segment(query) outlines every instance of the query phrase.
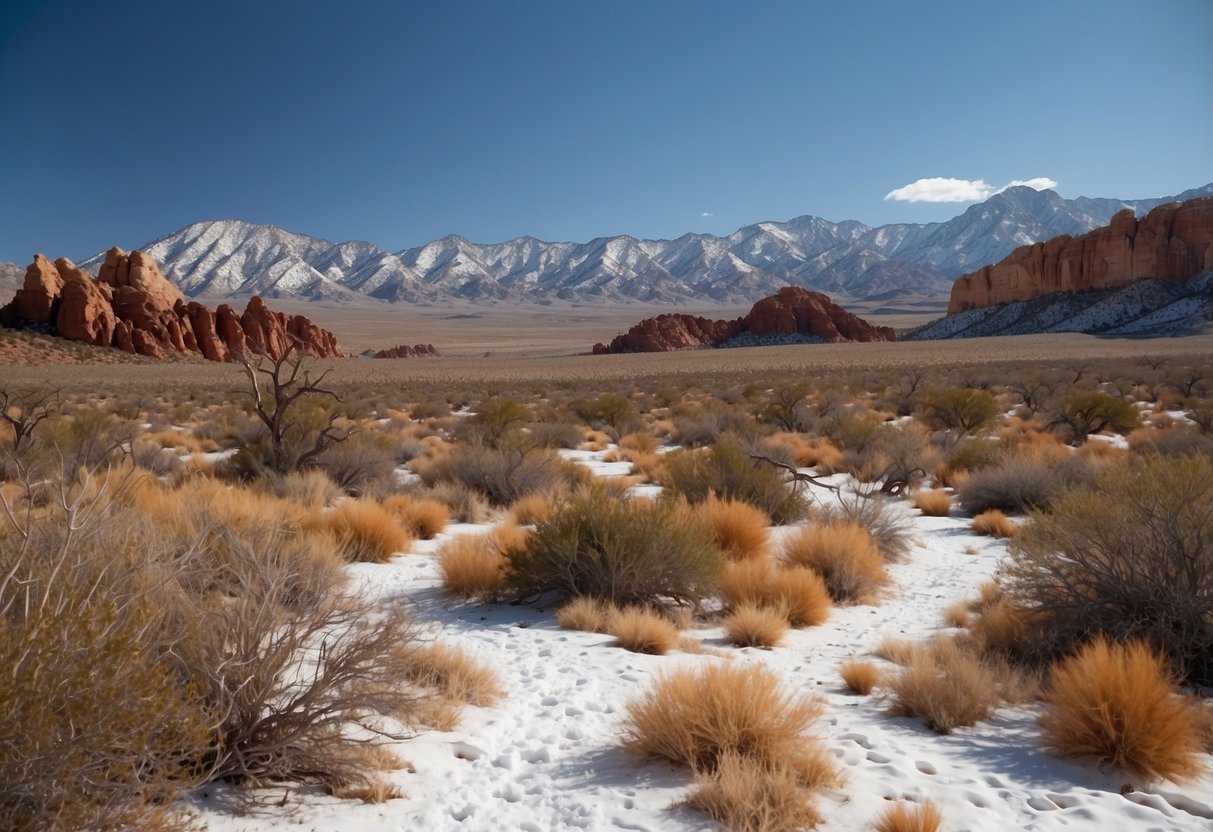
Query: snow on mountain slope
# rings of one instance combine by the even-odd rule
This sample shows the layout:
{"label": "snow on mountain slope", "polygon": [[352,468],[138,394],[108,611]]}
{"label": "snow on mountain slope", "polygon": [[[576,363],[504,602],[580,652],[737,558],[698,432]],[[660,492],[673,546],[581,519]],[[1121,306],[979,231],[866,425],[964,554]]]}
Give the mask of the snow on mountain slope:
{"label": "snow on mountain slope", "polygon": [[[641,240],[626,236],[599,238],[584,243],[548,242],[525,236],[495,244],[477,244],[454,234],[393,254],[365,241],[333,242],[268,226],[228,220],[193,224],[142,247],[161,263],[166,274],[189,295],[243,296],[255,293],[313,298],[354,294],[394,301],[440,301],[444,299],[541,301],[554,297],[585,302],[628,300],[681,303],[697,301],[750,302],[789,284],[826,292],[845,300],[913,294],[945,297],[953,277],[1002,258],[1015,247],[1065,233],[1078,234],[1107,223],[1115,211],[1127,206],[1141,212],[1175,198],[1132,200],[1086,198],[1064,199],[1054,192],[1018,187],[1003,191],[946,222],[926,224],[899,223],[873,228],[853,220],[836,223],[812,216],[748,225],[724,237],[689,233],[673,240]],[[1179,198],[1213,194],[1213,184],[1182,193]],[[103,259],[101,253],[81,264],[95,272]]]}

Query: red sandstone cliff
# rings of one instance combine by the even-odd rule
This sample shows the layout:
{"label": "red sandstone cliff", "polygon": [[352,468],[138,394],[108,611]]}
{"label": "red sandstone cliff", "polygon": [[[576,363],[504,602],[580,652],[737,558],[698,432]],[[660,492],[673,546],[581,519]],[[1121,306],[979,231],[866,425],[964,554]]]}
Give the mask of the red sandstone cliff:
{"label": "red sandstone cliff", "polygon": [[1004,260],[957,279],[951,293],[948,315],[968,309],[1030,299],[1060,291],[1072,292],[1123,286],[1145,277],[1181,281],[1213,268],[1213,198],[1203,198],[1159,206],[1138,221],[1128,208],[1114,215],[1109,225],[1077,237],[1065,235],[1015,249]]}
{"label": "red sandstone cliff", "polygon": [[594,344],[593,353],[656,352],[717,345],[742,334],[758,336],[781,335],[808,335],[831,341],[895,341],[894,331],[888,327],[875,327],[832,302],[828,296],[796,287],[785,287],[776,294],[758,301],[746,316],[730,321],[709,319],[683,314],[665,314],[643,320],[608,344]]}
{"label": "red sandstone cliff", "polygon": [[187,302],[179,289],[165,278],[152,258],[139,251],[128,254],[117,247],[108,250],[98,278],[90,276],[64,257],[52,263],[39,253],[27,270],[23,285],[9,304],[0,309],[0,325],[48,324],[62,337],[99,346],[110,346],[149,357],[164,358],[168,353],[197,354],[212,361],[231,361],[249,346],[278,359],[293,340],[307,353],[319,357],[341,357],[334,335],[301,315],[290,315],[269,310],[259,296],[252,297],[241,317],[225,304],[213,312],[197,302]]}

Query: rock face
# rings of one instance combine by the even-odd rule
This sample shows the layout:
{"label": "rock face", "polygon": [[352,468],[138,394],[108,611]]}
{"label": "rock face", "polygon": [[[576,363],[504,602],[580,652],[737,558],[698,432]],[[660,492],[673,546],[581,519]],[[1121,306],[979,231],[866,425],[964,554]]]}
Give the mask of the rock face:
{"label": "rock face", "polygon": [[875,327],[832,302],[828,296],[796,287],[784,287],[775,294],[757,302],[746,316],[733,320],[715,320],[683,314],[665,314],[644,320],[607,344],[594,344],[593,354],[666,351],[718,345],[743,335],[759,337],[778,336],[806,336],[827,341],[896,341],[893,329],[886,327]]}
{"label": "rock face", "polygon": [[213,313],[199,302],[187,302],[180,290],[165,278],[152,258],[138,251],[128,254],[117,248],[109,249],[96,279],[63,257],[52,263],[39,253],[27,270],[23,285],[9,304],[0,309],[0,324],[10,326],[47,324],[61,337],[98,346],[108,346],[150,357],[163,358],[172,353],[197,354],[212,361],[233,361],[248,347],[279,359],[294,342],[305,352],[318,357],[341,357],[334,335],[301,315],[290,315],[270,310],[257,295],[250,299],[243,315],[238,316],[230,306],[222,305]]}
{"label": "rock face", "polygon": [[432,344],[418,344],[413,346],[403,345],[398,345],[391,348],[378,350],[371,357],[379,359],[402,358],[431,357],[437,357],[439,353]]}
{"label": "rock face", "polygon": [[1056,292],[1073,292],[1121,287],[1147,277],[1171,281],[1185,280],[1213,267],[1213,197],[1157,206],[1139,221],[1129,209],[1115,214],[1109,225],[1078,237],[1064,235],[1017,249],[998,263],[957,279],[951,293],[948,314],[999,304],[1029,300]]}

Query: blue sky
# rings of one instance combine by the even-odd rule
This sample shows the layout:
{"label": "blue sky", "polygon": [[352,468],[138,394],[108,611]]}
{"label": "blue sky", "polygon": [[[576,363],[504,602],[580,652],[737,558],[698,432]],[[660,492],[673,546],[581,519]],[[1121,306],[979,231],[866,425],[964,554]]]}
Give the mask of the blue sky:
{"label": "blue sky", "polygon": [[1213,1],[1070,0],[999,2],[429,2],[26,2],[7,0],[0,11],[0,160],[0,259],[27,263],[35,250],[79,259],[114,244],[132,248],[196,220],[238,218],[337,240],[367,239],[393,251],[454,232],[485,243],[528,233],[544,239],[581,240],[612,233],[664,238],[691,231],[726,233],[744,224],[805,214],[873,223],[946,220],[968,204],[888,200],[886,194],[927,177],[967,181],[912,189],[911,196],[974,198],[1013,181],[1051,180],[1063,196],[1159,197],[1213,181]]}

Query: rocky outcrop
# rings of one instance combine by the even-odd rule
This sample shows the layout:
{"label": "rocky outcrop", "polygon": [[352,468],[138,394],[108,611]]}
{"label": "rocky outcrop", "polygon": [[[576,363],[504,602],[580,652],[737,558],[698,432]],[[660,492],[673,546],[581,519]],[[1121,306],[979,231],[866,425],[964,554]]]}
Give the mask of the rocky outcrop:
{"label": "rocky outcrop", "polygon": [[271,311],[257,295],[250,299],[242,316],[223,304],[214,313],[198,302],[187,302],[180,290],[164,277],[154,260],[141,252],[127,253],[114,247],[108,251],[97,279],[63,257],[52,263],[39,253],[26,271],[24,282],[12,301],[0,310],[0,325],[13,326],[45,325],[61,337],[98,346],[111,346],[124,351],[155,358],[194,354],[213,361],[233,361],[248,348],[278,359],[295,343],[306,353],[319,357],[341,357],[335,336],[303,316]]}
{"label": "rocky outcrop", "polygon": [[1017,248],[1003,260],[957,279],[952,288],[948,314],[994,305],[1029,300],[1058,292],[1073,292],[1121,287],[1149,277],[1171,281],[1185,280],[1213,267],[1213,197],[1157,206],[1139,221],[1129,208],[1116,214],[1108,225],[1078,237],[1063,235],[1043,242]]}
{"label": "rocky outcrop", "polygon": [[403,345],[398,345],[391,348],[379,350],[372,354],[373,358],[381,359],[402,358],[433,357],[437,357],[439,353],[432,344],[418,344],[413,346]]}
{"label": "rocky outcrop", "polygon": [[796,287],[784,287],[775,294],[757,302],[746,316],[732,320],[715,320],[683,314],[665,314],[644,320],[607,344],[595,344],[592,353],[653,352],[717,346],[745,335],[757,337],[799,336],[824,341],[896,341],[892,328],[874,326],[832,302],[828,296]]}

